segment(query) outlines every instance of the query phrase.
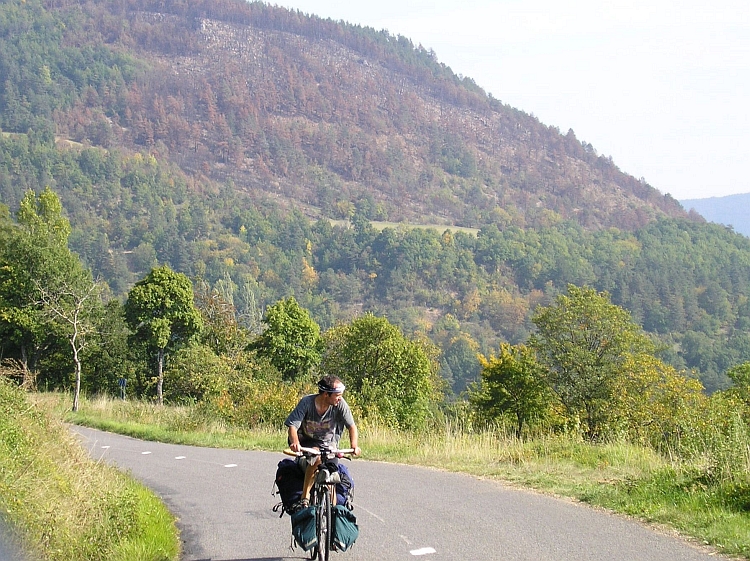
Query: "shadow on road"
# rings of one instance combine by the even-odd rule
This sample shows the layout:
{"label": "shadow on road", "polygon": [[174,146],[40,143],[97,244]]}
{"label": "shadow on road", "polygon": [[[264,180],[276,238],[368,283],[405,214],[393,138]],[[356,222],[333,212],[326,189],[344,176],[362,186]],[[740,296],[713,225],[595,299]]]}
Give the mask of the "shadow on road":
{"label": "shadow on road", "polygon": [[209,558],[194,560],[197,561],[285,561],[291,559],[308,559],[309,561],[309,556],[302,554],[298,555],[289,556],[281,557],[244,558],[232,559],[217,559]]}

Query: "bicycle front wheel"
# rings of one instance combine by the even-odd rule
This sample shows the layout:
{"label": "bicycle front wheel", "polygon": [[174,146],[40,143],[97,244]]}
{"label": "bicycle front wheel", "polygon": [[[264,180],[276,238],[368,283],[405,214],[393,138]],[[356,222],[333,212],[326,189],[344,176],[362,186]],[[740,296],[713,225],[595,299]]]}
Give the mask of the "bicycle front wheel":
{"label": "bicycle front wheel", "polygon": [[327,486],[321,486],[318,490],[317,498],[316,502],[317,508],[316,516],[318,545],[317,546],[317,561],[329,561],[332,540],[331,501],[329,490]]}

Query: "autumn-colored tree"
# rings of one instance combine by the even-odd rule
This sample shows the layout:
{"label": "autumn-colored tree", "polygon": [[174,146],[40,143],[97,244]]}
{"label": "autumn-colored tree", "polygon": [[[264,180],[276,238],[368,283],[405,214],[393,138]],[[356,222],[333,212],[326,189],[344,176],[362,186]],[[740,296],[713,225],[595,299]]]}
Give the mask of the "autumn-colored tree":
{"label": "autumn-colored tree", "polygon": [[678,438],[681,430],[688,425],[687,418],[705,404],[705,397],[701,383],[697,380],[678,373],[674,368],[651,355],[641,353],[628,355],[622,366],[622,375],[615,380],[610,407],[613,412],[613,423],[620,423],[632,441],[652,445],[658,448],[671,438]]}

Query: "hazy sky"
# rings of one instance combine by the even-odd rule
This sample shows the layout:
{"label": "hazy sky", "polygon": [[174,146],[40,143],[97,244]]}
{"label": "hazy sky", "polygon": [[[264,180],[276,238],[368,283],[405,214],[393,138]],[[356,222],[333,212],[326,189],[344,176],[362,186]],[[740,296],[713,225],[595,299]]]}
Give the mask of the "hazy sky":
{"label": "hazy sky", "polygon": [[750,192],[750,2],[729,0],[574,0],[570,2],[552,0],[280,0],[279,5],[324,17],[370,27],[410,38],[413,43],[435,51],[439,61],[449,66],[457,74],[470,77],[483,89],[505,103],[536,116],[544,124],[558,127],[563,134],[572,128],[579,140],[590,142],[600,154],[611,156],[619,168],[680,200]]}

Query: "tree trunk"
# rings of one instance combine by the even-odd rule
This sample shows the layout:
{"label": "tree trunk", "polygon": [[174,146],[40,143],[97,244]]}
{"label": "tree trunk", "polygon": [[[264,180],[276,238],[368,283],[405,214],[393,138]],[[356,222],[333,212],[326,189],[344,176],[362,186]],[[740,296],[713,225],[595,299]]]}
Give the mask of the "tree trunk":
{"label": "tree trunk", "polygon": [[159,349],[158,353],[157,366],[157,374],[158,378],[157,387],[157,397],[159,405],[163,405],[163,371],[165,351],[164,349]]}
{"label": "tree trunk", "polygon": [[82,369],[78,351],[76,347],[75,343],[72,344],[73,349],[75,368],[75,385],[73,405],[72,411],[77,413],[79,406],[79,402],[81,383],[81,371]]}
{"label": "tree trunk", "polygon": [[23,377],[22,386],[25,390],[29,391],[34,389],[34,378],[28,364],[28,359],[25,345],[21,345],[21,360]]}

